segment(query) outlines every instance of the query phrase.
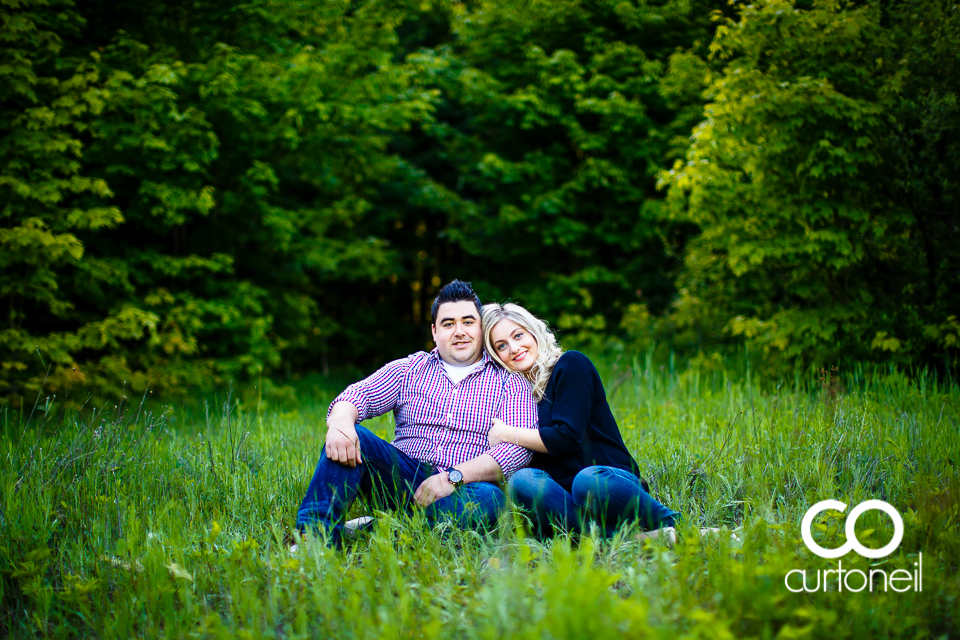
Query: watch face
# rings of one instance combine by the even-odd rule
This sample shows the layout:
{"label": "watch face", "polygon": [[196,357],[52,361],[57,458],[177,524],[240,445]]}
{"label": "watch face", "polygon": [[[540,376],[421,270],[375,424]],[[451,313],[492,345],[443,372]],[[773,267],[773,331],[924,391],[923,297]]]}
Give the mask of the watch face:
{"label": "watch face", "polygon": [[448,477],[450,482],[455,484],[461,482],[463,478],[462,474],[459,470],[455,469],[450,469],[448,472]]}

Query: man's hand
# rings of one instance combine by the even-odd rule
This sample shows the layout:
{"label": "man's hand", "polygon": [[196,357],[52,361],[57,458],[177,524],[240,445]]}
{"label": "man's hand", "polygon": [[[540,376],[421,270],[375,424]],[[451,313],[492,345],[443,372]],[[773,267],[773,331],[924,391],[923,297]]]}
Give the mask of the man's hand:
{"label": "man's hand", "polygon": [[347,433],[338,427],[330,426],[326,436],[325,448],[327,457],[332,460],[351,467],[355,467],[363,462],[356,429],[351,427]]}
{"label": "man's hand", "polygon": [[359,416],[357,409],[347,401],[339,401],[333,408],[327,420],[327,431],[325,443],[325,449],[328,459],[352,467],[363,463],[359,443],[359,439],[355,426]]}
{"label": "man's hand", "polygon": [[449,480],[446,472],[442,472],[429,477],[423,481],[417,489],[414,496],[417,503],[422,507],[426,507],[432,504],[436,501],[452,494],[456,488]]}

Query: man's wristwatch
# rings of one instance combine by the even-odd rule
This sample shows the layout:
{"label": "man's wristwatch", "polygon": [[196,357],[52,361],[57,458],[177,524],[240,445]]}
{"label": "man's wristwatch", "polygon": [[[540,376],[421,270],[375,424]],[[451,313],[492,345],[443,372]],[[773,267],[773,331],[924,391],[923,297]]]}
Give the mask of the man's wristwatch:
{"label": "man's wristwatch", "polygon": [[454,489],[459,489],[463,484],[463,475],[460,471],[455,468],[450,468],[447,473],[449,482],[454,485]]}

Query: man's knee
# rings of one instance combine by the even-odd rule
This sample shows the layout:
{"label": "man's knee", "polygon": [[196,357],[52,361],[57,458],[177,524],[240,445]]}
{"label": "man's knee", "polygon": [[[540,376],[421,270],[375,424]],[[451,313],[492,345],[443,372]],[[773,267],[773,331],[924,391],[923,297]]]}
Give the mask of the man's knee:
{"label": "man's knee", "polygon": [[[356,424],[355,428],[357,435],[357,440],[356,444],[364,457],[369,450],[377,450],[371,445],[377,440],[382,440],[381,438],[360,424]],[[318,473],[324,465],[334,465],[349,469],[355,468],[350,465],[328,458],[325,446],[321,448],[317,469]]]}
{"label": "man's knee", "polygon": [[378,441],[385,442],[385,441],[367,428],[360,424],[356,424],[355,429],[358,437],[358,441],[361,447],[361,451],[364,444],[369,444]]}
{"label": "man's knee", "polygon": [[497,515],[505,510],[506,506],[506,497],[503,491],[495,485],[491,485],[490,494],[490,503],[494,508]]}
{"label": "man's knee", "polygon": [[461,496],[463,514],[465,518],[464,524],[486,528],[494,526],[506,507],[506,497],[498,486],[485,482],[479,482],[467,485],[461,490],[465,494]]}
{"label": "man's knee", "polygon": [[495,486],[491,485],[491,490],[489,491],[486,503],[484,527],[491,528],[496,525],[501,515],[506,509],[506,497],[502,490]]}
{"label": "man's knee", "polygon": [[478,499],[482,503],[497,511],[504,510],[506,503],[506,498],[502,490],[497,486],[491,483],[485,482],[478,482],[468,486],[472,489],[472,496]]}

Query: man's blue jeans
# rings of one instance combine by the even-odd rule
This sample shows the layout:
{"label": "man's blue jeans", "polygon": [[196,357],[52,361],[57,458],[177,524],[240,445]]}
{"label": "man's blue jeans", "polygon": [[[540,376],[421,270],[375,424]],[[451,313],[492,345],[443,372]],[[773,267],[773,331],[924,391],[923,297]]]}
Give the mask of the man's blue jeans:
{"label": "man's blue jeans", "polygon": [[[434,465],[415,460],[358,424],[356,429],[364,463],[353,468],[330,460],[322,453],[311,482],[297,515],[297,528],[302,531],[311,526],[325,529],[332,544],[340,544],[346,512],[358,494],[367,497],[378,507],[410,512],[414,504],[413,496],[420,483],[438,472]],[[489,528],[495,525],[505,506],[505,496],[497,486],[486,482],[476,482],[464,485],[452,494],[423,509],[430,525],[448,519],[465,528]]]}
{"label": "man's blue jeans", "polygon": [[551,535],[555,526],[567,531],[581,533],[592,519],[598,523],[605,536],[610,537],[621,524],[637,520],[644,531],[675,525],[675,520],[680,514],[665,507],[643,490],[640,479],[628,471],[606,466],[592,466],[583,469],[576,475],[572,484],[572,492],[568,492],[542,470],[530,468],[521,469],[512,476],[508,485],[508,491],[512,500],[526,508],[532,517],[535,533],[546,536]]}

